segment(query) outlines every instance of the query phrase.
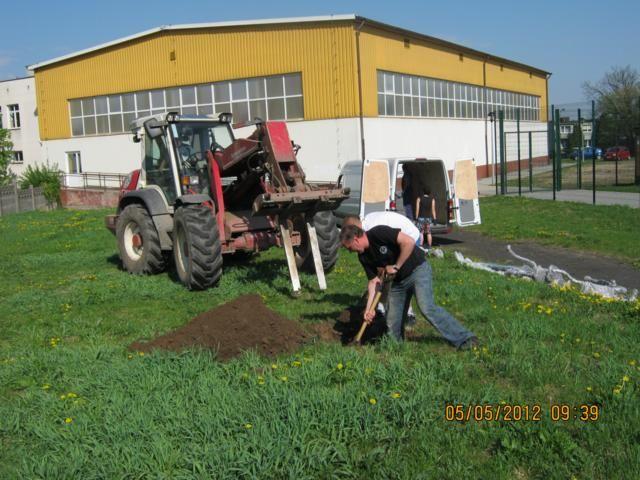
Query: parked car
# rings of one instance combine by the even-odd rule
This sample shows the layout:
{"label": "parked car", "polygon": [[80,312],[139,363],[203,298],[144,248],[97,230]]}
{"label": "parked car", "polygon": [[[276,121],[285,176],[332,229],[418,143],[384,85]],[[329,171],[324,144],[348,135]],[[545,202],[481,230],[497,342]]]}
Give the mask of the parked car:
{"label": "parked car", "polygon": [[621,146],[617,146],[615,147],[611,147],[606,150],[604,157],[605,160],[626,160],[630,158],[630,153],[627,147]]}
{"label": "parked car", "polygon": [[[584,159],[590,159],[594,158],[594,154],[596,159],[601,159],[603,154],[602,149],[595,147],[584,147],[582,150]],[[578,160],[580,157],[580,149],[576,148],[570,153],[569,157],[573,160]]]}

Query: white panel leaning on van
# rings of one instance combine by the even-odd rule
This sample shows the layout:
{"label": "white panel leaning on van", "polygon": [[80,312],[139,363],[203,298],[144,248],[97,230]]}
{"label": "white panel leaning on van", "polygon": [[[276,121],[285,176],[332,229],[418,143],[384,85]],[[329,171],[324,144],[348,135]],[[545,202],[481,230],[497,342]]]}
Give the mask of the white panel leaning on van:
{"label": "white panel leaning on van", "polygon": [[453,176],[454,184],[452,189],[444,161],[438,158],[425,158],[403,157],[401,158],[368,159],[363,162],[359,160],[347,162],[341,170],[338,180],[339,186],[351,188],[350,197],[334,212],[340,225],[346,215],[356,215],[362,218],[369,213],[377,211],[397,211],[404,214],[402,187],[402,180],[405,170],[411,174],[413,182],[419,183],[424,188],[429,189],[436,200],[436,223],[432,228],[432,233],[438,234],[449,233],[453,224],[463,227],[481,223],[478,195],[476,167],[473,160],[460,160],[455,163]]}

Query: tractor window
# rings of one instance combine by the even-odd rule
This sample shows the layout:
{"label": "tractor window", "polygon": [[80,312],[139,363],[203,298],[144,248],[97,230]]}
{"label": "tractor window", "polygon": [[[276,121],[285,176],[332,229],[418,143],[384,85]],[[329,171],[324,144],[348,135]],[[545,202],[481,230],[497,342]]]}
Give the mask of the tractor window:
{"label": "tractor window", "polygon": [[160,187],[164,193],[169,204],[171,204],[176,200],[175,184],[171,167],[171,160],[164,136],[160,136],[152,139],[145,135],[145,152],[144,165],[146,176],[146,181],[148,185],[156,185]]}

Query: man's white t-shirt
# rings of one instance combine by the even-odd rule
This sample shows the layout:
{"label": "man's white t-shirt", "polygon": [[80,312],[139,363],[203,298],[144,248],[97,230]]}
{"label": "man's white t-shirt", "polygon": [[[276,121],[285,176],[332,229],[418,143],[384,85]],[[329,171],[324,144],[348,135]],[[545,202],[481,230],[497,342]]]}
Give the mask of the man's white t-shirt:
{"label": "man's white t-shirt", "polygon": [[382,212],[373,212],[366,215],[362,221],[362,228],[365,232],[377,226],[384,225],[401,230],[401,232],[411,237],[417,244],[419,241],[420,233],[417,227],[405,216],[395,212],[387,211]]}

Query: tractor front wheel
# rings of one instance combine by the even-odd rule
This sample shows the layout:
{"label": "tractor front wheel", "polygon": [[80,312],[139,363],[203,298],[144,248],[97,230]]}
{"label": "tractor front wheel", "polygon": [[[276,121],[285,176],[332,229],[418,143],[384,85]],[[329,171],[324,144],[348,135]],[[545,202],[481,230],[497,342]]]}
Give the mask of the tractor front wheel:
{"label": "tractor front wheel", "polygon": [[125,207],[118,217],[116,225],[116,234],[119,252],[124,270],[134,274],[153,274],[161,272],[165,269],[165,258],[162,252],[158,233],[151,217],[144,206],[137,204],[132,204]]}
{"label": "tractor front wheel", "polygon": [[[339,239],[339,234],[335,217],[332,211],[322,211],[316,213],[311,220],[311,224],[315,226],[322,265],[325,272],[330,271],[336,263],[338,255],[338,250],[340,246]],[[315,268],[310,241],[305,221],[305,217],[301,216],[294,224],[295,228],[301,233],[301,242],[300,246],[295,248],[297,267],[306,272],[315,273]]]}
{"label": "tractor front wheel", "polygon": [[187,205],[177,209],[174,218],[173,243],[175,267],[181,282],[191,290],[202,290],[212,287],[217,284],[222,274],[222,252],[217,223],[211,209],[206,206],[198,205]]}

